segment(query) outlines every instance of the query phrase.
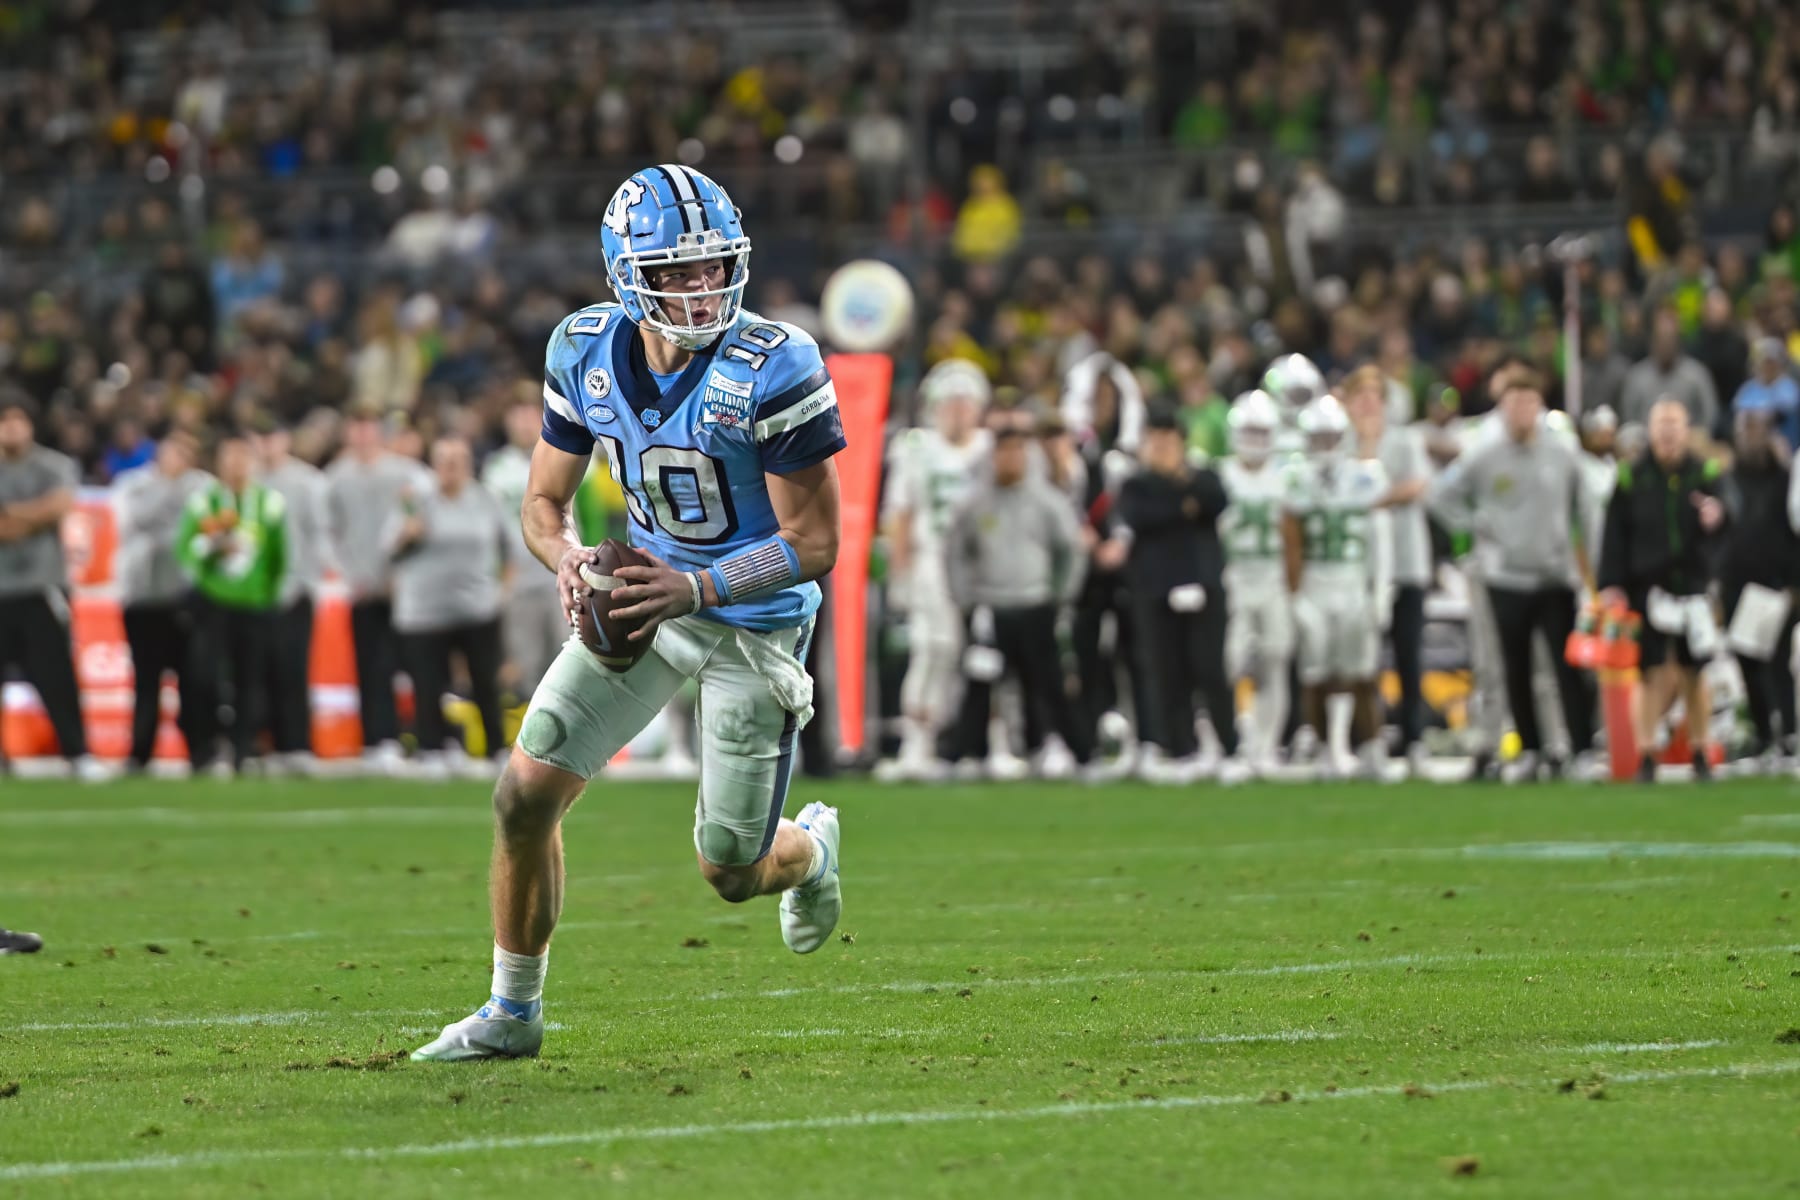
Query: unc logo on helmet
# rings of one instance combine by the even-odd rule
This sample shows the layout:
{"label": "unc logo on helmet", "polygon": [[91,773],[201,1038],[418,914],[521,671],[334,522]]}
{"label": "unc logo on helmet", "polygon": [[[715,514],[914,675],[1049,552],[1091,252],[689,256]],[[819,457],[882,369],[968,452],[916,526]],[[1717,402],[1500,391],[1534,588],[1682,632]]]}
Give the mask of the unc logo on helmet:
{"label": "unc logo on helmet", "polygon": [[603,219],[606,227],[622,238],[630,235],[631,209],[640,203],[646,193],[645,186],[634,177],[627,179],[614,195]]}
{"label": "unc logo on helmet", "polygon": [[[742,229],[740,214],[722,187],[708,177],[682,164],[663,164],[632,174],[615,193],[604,216],[601,238],[608,280],[627,318],[685,349],[702,349],[733,325],[741,308],[751,242]],[[681,265],[715,263],[724,266],[724,281],[715,286],[702,279],[700,287],[675,290],[654,287],[647,271]]]}

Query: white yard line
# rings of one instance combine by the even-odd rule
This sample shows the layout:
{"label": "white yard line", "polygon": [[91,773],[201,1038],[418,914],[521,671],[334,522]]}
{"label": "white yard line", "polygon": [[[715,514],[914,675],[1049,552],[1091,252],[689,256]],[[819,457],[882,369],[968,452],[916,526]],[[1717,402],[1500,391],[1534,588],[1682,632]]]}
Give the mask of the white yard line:
{"label": "white yard line", "polygon": [[1616,858],[1707,859],[1800,859],[1800,843],[1761,841],[1717,842],[1585,841],[1545,841],[1534,842],[1467,845],[1455,850],[1423,848],[1414,851],[1398,850],[1392,853],[1414,853],[1426,856],[1452,855],[1470,858],[1527,861],[1603,861]]}
{"label": "white yard line", "polygon": [[[746,992],[714,992],[697,997],[705,1002],[762,998],[780,999],[812,994],[860,994],[880,992],[959,991],[963,988],[1073,986],[1167,979],[1243,978],[1322,974],[1393,968],[1457,966],[1499,962],[1538,961],[1557,951],[1546,949],[1477,954],[1429,955],[1409,954],[1369,958],[1268,965],[1244,965],[1228,967],[1149,970],[1126,969],[1094,973],[1014,977],[965,976],[954,980],[913,981],[778,988]],[[1581,951],[1586,958],[1658,958],[1727,953],[1750,954],[1800,952],[1800,944],[1779,944],[1769,946],[1696,950],[1691,949],[1619,948]]]}
{"label": "white yard line", "polygon": [[466,819],[492,820],[491,806],[481,802],[458,806],[375,806],[352,808],[290,809],[223,808],[215,810],[174,808],[154,806],[108,809],[0,810],[0,826],[37,826],[146,824],[204,829],[217,826],[264,826],[283,827],[392,822],[410,824]]}
{"label": "white yard line", "polygon": [[1611,1042],[1600,1042],[1574,1048],[1574,1053],[1606,1054],[1662,1052],[1714,1048],[1726,1045],[1726,1041],[1719,1039],[1700,1039],[1683,1041],[1631,1043]]}
{"label": "white yard line", "polygon": [[[511,1150],[622,1143],[689,1140],[716,1137],[1083,1117],[1121,1113],[1250,1106],[1266,1100],[1266,1092],[1205,1094],[1087,1103],[1066,1103],[1009,1109],[936,1109],[687,1125],[607,1128],[581,1131],[489,1137],[384,1146],[211,1151],[121,1159],[54,1161],[0,1166],[0,1180],[18,1181],[96,1174],[213,1168],[283,1160],[382,1161],[403,1158],[428,1158]],[[1294,1102],[1332,1102],[1391,1097],[1421,1091],[1436,1094],[1520,1088],[1516,1080],[1454,1080],[1436,1083],[1358,1086],[1333,1090],[1303,1090],[1290,1094]],[[1800,1059],[1620,1074],[1607,1077],[1608,1086],[1727,1077],[1747,1079],[1800,1072]]]}
{"label": "white yard line", "polygon": [[1338,1039],[1344,1035],[1339,1032],[1326,1032],[1307,1030],[1281,1030],[1267,1033],[1222,1034],[1155,1039],[1141,1044],[1151,1048],[1171,1046],[1279,1043],[1288,1044]]}

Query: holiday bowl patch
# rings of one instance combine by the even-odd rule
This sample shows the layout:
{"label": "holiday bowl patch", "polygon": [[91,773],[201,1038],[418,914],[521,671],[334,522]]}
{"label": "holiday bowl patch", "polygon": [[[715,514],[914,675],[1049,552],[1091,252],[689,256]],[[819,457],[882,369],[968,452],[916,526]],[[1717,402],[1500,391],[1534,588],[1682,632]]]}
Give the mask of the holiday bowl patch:
{"label": "holiday bowl patch", "polygon": [[714,371],[706,379],[702,399],[702,424],[733,428],[747,426],[750,421],[753,406],[752,395],[754,383],[727,378]]}

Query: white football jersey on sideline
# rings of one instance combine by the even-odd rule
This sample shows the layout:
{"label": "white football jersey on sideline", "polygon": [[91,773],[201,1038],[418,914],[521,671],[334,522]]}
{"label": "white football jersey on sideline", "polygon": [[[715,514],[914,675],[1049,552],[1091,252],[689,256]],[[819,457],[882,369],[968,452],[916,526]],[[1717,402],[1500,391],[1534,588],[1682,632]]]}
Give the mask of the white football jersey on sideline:
{"label": "white football jersey on sideline", "polygon": [[1308,460],[1293,464],[1288,473],[1286,509],[1300,520],[1304,565],[1302,588],[1351,586],[1366,591],[1372,584],[1374,540],[1374,507],[1387,491],[1387,478],[1378,461],[1346,458],[1331,464]]}
{"label": "white football jersey on sideline", "polygon": [[934,428],[915,428],[898,435],[893,446],[892,478],[887,499],[889,512],[910,514],[909,530],[915,563],[941,562],[945,537],[953,519],[990,454],[991,438],[987,430],[977,430],[962,446],[953,446]]}
{"label": "white football jersey on sideline", "polygon": [[1227,558],[1226,581],[1234,598],[1286,593],[1286,580],[1281,526],[1287,490],[1286,471],[1274,457],[1254,469],[1235,457],[1224,460],[1218,468],[1230,503],[1219,523]]}

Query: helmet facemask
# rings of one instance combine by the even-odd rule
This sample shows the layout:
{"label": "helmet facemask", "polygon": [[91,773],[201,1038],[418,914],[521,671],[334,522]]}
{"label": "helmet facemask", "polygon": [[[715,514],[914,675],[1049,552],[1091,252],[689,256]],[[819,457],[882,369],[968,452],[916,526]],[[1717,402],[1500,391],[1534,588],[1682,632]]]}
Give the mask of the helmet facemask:
{"label": "helmet facemask", "polygon": [[[629,297],[643,313],[638,324],[653,330],[674,345],[691,351],[705,347],[733,325],[742,306],[742,294],[747,283],[750,240],[746,237],[728,239],[716,229],[680,235],[676,248],[617,254],[611,283],[623,303]],[[645,269],[678,264],[703,263],[726,260],[726,280],[721,287],[674,291],[659,290],[651,285]],[[694,306],[716,299],[719,309],[707,322],[695,323]]]}

